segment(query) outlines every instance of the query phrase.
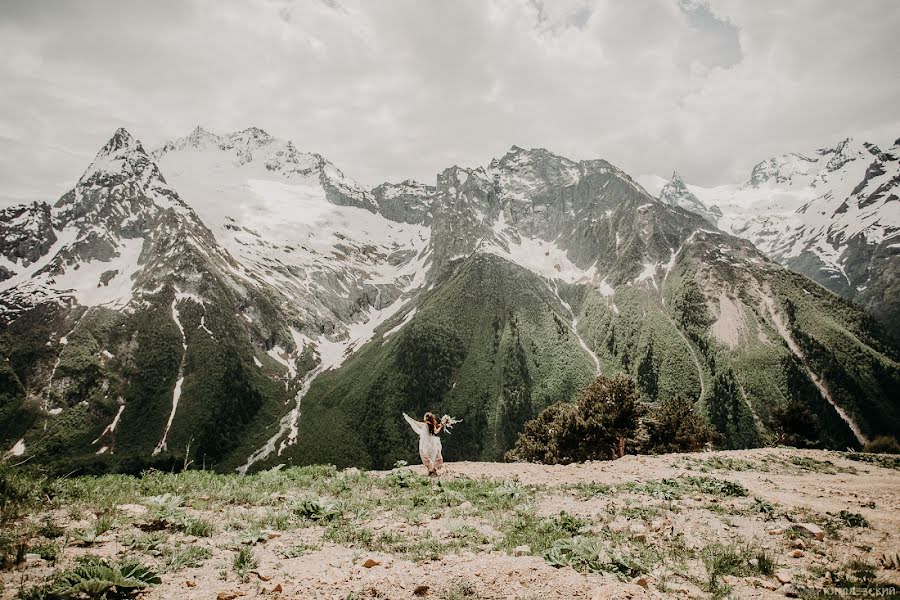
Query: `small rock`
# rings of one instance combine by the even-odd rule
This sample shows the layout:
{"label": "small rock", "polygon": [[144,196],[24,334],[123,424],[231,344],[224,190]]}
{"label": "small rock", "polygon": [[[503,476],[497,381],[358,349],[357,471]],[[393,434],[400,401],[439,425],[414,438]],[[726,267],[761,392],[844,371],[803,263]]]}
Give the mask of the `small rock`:
{"label": "small rock", "polygon": [[35,553],[26,553],[24,556],[24,560],[27,562],[36,562],[42,560],[42,559],[40,555]]}
{"label": "small rock", "polygon": [[659,531],[663,529],[666,525],[665,519],[656,519],[651,522],[650,528],[654,531]]}
{"label": "small rock", "polygon": [[782,584],[786,584],[790,583],[792,579],[792,575],[790,572],[783,570],[776,572],[775,577],[778,582]]}
{"label": "small rock", "polygon": [[414,588],[413,593],[416,596],[425,596],[430,588],[430,586],[426,585],[419,585]]}
{"label": "small rock", "polygon": [[796,598],[800,596],[797,590],[793,585],[787,584],[777,590],[783,595],[790,598]]}
{"label": "small rock", "polygon": [[793,558],[800,558],[804,556],[804,552],[798,549],[796,549],[789,553],[789,556]]}
{"label": "small rock", "polygon": [[814,539],[818,541],[824,541],[824,531],[819,527],[811,523],[798,523],[793,526],[793,530],[803,536]]}
{"label": "small rock", "polygon": [[793,548],[801,549],[802,550],[806,548],[806,544],[805,543],[802,539],[798,538],[797,538],[792,541],[791,546]]}
{"label": "small rock", "polygon": [[239,597],[245,595],[244,592],[238,591],[222,591],[217,594],[217,600],[234,600]]}
{"label": "small rock", "polygon": [[258,577],[260,580],[265,582],[271,580],[272,576],[268,575],[264,575],[260,573],[257,571],[250,571],[250,573]]}
{"label": "small rock", "polygon": [[530,546],[526,545],[521,545],[513,548],[513,556],[524,556],[530,554],[531,550]]}
{"label": "small rock", "polygon": [[630,583],[637,585],[646,589],[649,589],[649,579],[645,576],[640,576],[633,579]]}
{"label": "small rock", "polygon": [[767,534],[770,535],[775,535],[775,536],[784,534],[785,533],[785,529],[781,528],[775,528],[767,530]]}
{"label": "small rock", "polygon": [[771,581],[767,580],[757,580],[759,586],[767,590],[772,591],[778,589],[779,585]]}
{"label": "small rock", "polygon": [[380,564],[379,562],[371,558],[367,558],[362,564],[363,567],[369,569]]}
{"label": "small rock", "polygon": [[469,501],[465,501],[460,504],[458,508],[461,510],[465,511],[469,510],[473,508],[473,504]]}
{"label": "small rock", "polygon": [[270,593],[274,594],[278,594],[282,593],[283,589],[281,584],[279,583],[274,586]]}
{"label": "small rock", "polygon": [[759,567],[759,560],[756,558],[751,558],[748,562],[750,566],[754,568],[755,569]]}
{"label": "small rock", "polygon": [[188,580],[186,581],[185,582],[185,586],[191,588],[196,587],[197,585],[196,581]]}
{"label": "small rock", "polygon": [[266,536],[269,541],[270,540],[278,538],[282,535],[278,532],[270,531],[266,533]]}

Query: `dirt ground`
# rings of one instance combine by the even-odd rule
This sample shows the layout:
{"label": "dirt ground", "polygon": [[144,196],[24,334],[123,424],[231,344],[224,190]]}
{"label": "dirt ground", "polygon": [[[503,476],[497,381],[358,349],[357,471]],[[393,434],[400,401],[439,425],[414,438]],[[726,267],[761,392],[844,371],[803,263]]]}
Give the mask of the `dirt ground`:
{"label": "dirt ground", "polygon": [[[219,524],[216,535],[201,538],[176,534],[179,542],[209,548],[211,556],[200,565],[166,573],[161,584],[143,593],[145,598],[307,598],[312,599],[389,598],[499,599],[700,598],[779,598],[804,594],[803,589],[818,589],[820,593],[840,594],[837,573],[851,564],[870,564],[878,581],[896,585],[900,597],[900,572],[895,561],[900,550],[900,470],[850,459],[840,453],[771,448],[754,450],[626,457],[615,461],[560,466],[466,462],[446,464],[440,479],[486,478],[539,487],[535,512],[538,518],[566,513],[588,522],[589,529],[613,537],[620,531],[661,552],[684,552],[684,572],[659,565],[641,577],[618,578],[602,573],[580,572],[569,566],[557,568],[542,556],[523,551],[498,550],[496,543],[477,543],[442,554],[438,559],[416,560],[402,553],[370,550],[357,544],[327,541],[320,525],[269,532],[252,546],[258,564],[242,578],[231,573],[235,534],[223,525],[226,520],[258,518],[266,509],[252,506],[193,511]],[[502,536],[497,525],[482,517],[467,516],[465,505],[429,516],[424,522],[408,522],[389,510],[368,516],[366,526],[377,532],[394,532],[414,536],[430,533],[441,539],[460,526],[470,526],[492,540]],[[773,574],[722,575],[720,592],[703,588],[708,576],[701,549],[717,544],[751,545],[772,555],[778,564]],[[749,493],[740,497],[719,497],[706,491],[667,498],[634,487],[652,481],[704,476],[742,485]],[[38,559],[1,574],[2,598],[15,598],[19,590],[34,585],[88,550],[67,547],[56,567]],[[104,536],[88,552],[113,559],[124,551],[127,524]],[[798,533],[797,524],[808,522],[840,524],[824,531],[821,540]],[[841,525],[841,513],[864,516],[865,526]],[[144,506],[119,506],[120,513],[141,517]],[[306,543],[312,550],[290,558],[285,550]],[[774,506],[775,514],[759,515],[752,506]],[[402,470],[425,473],[419,465]],[[373,474],[385,478],[391,471]],[[597,488],[598,494],[580,492]]]}

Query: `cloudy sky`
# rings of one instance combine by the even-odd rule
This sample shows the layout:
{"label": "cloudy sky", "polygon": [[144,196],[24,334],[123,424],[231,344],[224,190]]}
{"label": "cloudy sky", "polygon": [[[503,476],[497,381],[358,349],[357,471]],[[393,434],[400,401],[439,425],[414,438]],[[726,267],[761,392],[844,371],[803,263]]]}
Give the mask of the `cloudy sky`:
{"label": "cloudy sky", "polygon": [[365,185],[411,177],[433,183],[435,173],[451,164],[480,165],[512,146],[545,147],[573,158],[604,157],[635,175],[679,170],[689,182],[708,185],[742,180],[755,162],[775,153],[819,147],[850,136],[888,145],[900,135],[900,4],[895,0],[852,2],[833,0],[632,0],[489,0],[452,1],[259,0],[226,3],[219,0],[123,1],[61,1],[3,0],[0,13],[0,201],[53,200],[68,190],[115,128],[124,126],[149,147],[190,132],[198,123],[220,134],[254,125],[294,142],[300,149],[322,153]]}

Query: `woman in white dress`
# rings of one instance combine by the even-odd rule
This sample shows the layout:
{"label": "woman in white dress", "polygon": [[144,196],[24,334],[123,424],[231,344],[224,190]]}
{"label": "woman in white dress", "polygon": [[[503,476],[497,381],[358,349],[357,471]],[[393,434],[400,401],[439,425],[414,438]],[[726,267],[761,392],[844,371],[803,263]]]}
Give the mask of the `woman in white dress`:
{"label": "woman in white dress", "polygon": [[424,422],[416,421],[403,412],[403,416],[413,429],[419,436],[419,450],[421,459],[430,476],[435,476],[443,464],[441,439],[438,435],[444,427],[444,423],[438,421],[431,412],[427,412],[424,417]]}

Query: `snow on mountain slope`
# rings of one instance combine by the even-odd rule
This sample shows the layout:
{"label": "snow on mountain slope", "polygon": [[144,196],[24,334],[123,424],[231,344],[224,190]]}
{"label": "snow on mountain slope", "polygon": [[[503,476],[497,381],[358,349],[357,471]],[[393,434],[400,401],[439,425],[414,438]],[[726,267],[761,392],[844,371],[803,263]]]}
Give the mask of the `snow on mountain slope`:
{"label": "snow on mountain slope", "polygon": [[[150,238],[167,233],[147,226],[165,219],[166,213],[173,213],[184,226],[203,230],[202,224],[171,188],[139,142],[123,129],[119,129],[102,149],[71,191],[64,195],[53,207],[36,205],[31,212],[50,219],[31,219],[19,228],[17,219],[7,222],[3,227],[17,231],[18,237],[36,239],[44,236],[53,243],[33,247],[39,250],[21,257],[5,255],[4,270],[13,275],[0,283],[6,310],[14,310],[51,300],[61,303],[75,302],[85,306],[103,305],[112,308],[121,308],[131,302],[135,280],[146,244]],[[6,211],[20,210],[19,206]]]}
{"label": "snow on mountain slope", "polygon": [[[751,241],[770,256],[790,267],[811,277],[835,292],[857,301],[896,326],[899,315],[889,305],[894,294],[889,292],[900,260],[900,146],[897,142],[886,152],[871,144],[847,139],[834,147],[820,149],[810,153],[791,153],[768,159],[755,166],[748,181],[740,185],[728,185],[709,188],[690,185],[684,187],[706,207],[718,205],[724,214],[717,224],[723,230]],[[653,193],[660,188],[663,179],[651,176],[640,179]]]}
{"label": "snow on mountain slope", "polygon": [[319,155],[297,151],[291,142],[279,140],[255,128],[220,136],[198,128],[187,137],[168,142],[154,152],[161,168],[181,195],[211,229],[217,241],[232,254],[250,276],[281,291],[287,299],[314,298],[314,320],[345,334],[349,324],[364,318],[368,306],[380,309],[392,303],[415,275],[419,258],[428,243],[429,230],[420,224],[392,221],[379,213],[376,198]]}

